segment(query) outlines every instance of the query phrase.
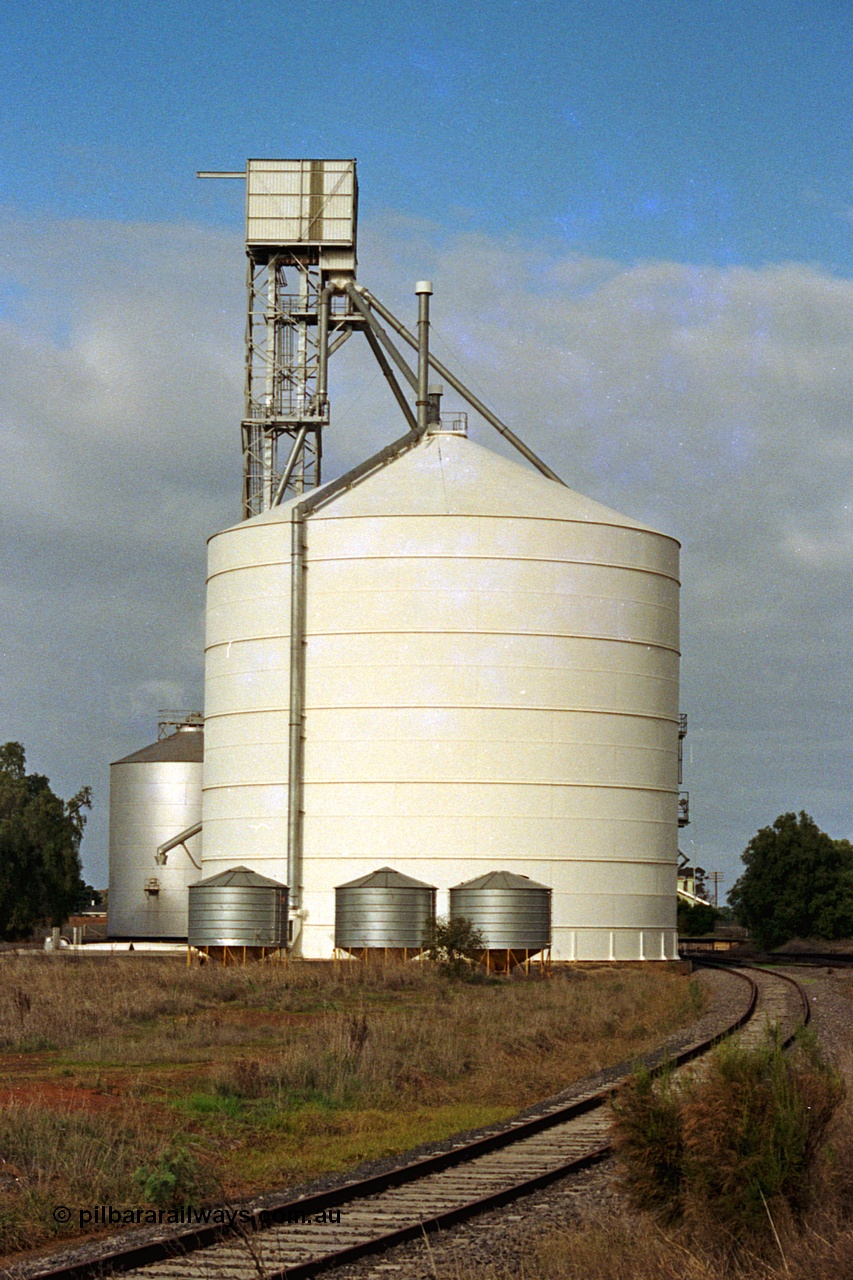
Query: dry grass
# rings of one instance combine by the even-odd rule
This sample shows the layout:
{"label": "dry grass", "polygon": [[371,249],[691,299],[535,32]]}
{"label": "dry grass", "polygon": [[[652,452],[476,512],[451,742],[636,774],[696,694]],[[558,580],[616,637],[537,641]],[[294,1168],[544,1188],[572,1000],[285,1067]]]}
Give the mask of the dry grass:
{"label": "dry grass", "polygon": [[198,1189],[232,1197],[295,1182],[503,1118],[580,1077],[641,1052],[697,1013],[696,989],[682,974],[652,970],[575,972],[550,979],[464,984],[416,964],[386,969],[327,965],[263,965],[242,969],[186,968],[182,961],[141,957],[82,958],[38,956],[0,957],[0,1083],[7,1104],[0,1128],[0,1151],[10,1175],[0,1166],[0,1222],[8,1250],[38,1243],[57,1231],[48,1211],[51,1204],[145,1203],[145,1197],[166,1196],[171,1175],[188,1167],[181,1152],[190,1152]]}
{"label": "dry grass", "polygon": [[162,1146],[158,1160],[152,1161],[149,1136],[138,1122],[117,1123],[113,1115],[66,1111],[57,1112],[37,1106],[11,1105],[0,1110],[0,1185],[0,1227],[5,1251],[25,1248],[50,1234],[53,1210],[59,1203],[74,1208],[106,1204],[159,1203],[153,1183],[144,1195],[146,1179],[160,1172],[160,1167],[177,1168],[183,1176],[177,1189],[196,1201],[215,1187],[190,1146]]}
{"label": "dry grass", "polygon": [[436,1270],[436,1280],[524,1280],[844,1280],[853,1275],[853,1230],[828,1224],[829,1237],[811,1228],[796,1237],[781,1237],[782,1252],[734,1259],[723,1252],[698,1252],[694,1243],[674,1232],[667,1232],[647,1222],[621,1219],[585,1225],[574,1231],[560,1231],[532,1244],[529,1253],[517,1262],[480,1268],[453,1266]]}
{"label": "dry grass", "polygon": [[[679,974],[649,970],[563,973],[551,980],[460,984],[420,965],[368,968],[358,965],[265,965],[236,969],[188,968],[173,960],[113,957],[103,960],[28,957],[0,959],[0,1049],[17,1053],[59,1050],[62,1061],[105,1066],[227,1061],[252,1049],[266,1059],[273,1048],[276,1056],[261,1070],[265,1089],[320,1090],[338,1099],[354,1085],[373,1101],[409,1082],[421,1094],[431,1081],[440,1094],[444,1082],[472,1075],[487,1077],[490,1100],[498,1105],[518,1102],[518,1088],[532,1101],[541,1088],[554,1087],[635,1053],[696,1015],[696,987]],[[216,1081],[227,1088],[227,1072]]]}

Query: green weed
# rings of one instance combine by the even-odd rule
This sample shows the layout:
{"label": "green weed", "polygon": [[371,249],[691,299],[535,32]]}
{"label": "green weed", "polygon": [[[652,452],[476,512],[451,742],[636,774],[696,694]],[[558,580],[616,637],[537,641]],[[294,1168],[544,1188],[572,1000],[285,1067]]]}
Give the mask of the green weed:
{"label": "green weed", "polygon": [[209,1179],[205,1178],[197,1156],[185,1146],[174,1146],[163,1150],[153,1166],[139,1166],[133,1174],[133,1183],[145,1199],[154,1206],[166,1208],[176,1204],[192,1202],[199,1203],[210,1190]]}
{"label": "green weed", "polygon": [[822,1059],[813,1036],[803,1032],[794,1055],[784,1053],[777,1033],[771,1032],[759,1048],[747,1048],[733,1040],[718,1047],[706,1072],[676,1080],[667,1074],[656,1082],[639,1073],[612,1103],[614,1145],[624,1167],[624,1185],[635,1204],[669,1222],[685,1220],[710,1231],[723,1229],[734,1241],[768,1233],[775,1208],[800,1220],[812,1198],[821,1144],[846,1091],[840,1078]]}

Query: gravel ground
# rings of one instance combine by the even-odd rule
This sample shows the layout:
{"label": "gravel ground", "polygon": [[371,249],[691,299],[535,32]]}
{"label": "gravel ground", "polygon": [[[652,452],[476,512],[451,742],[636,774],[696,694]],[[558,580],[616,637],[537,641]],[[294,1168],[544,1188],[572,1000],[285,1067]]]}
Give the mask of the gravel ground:
{"label": "gravel ground", "polygon": [[[593,1169],[572,1175],[503,1209],[493,1211],[449,1231],[390,1250],[379,1259],[370,1259],[326,1273],[334,1280],[463,1280],[477,1269],[489,1267],[511,1274],[520,1270],[535,1238],[575,1225],[617,1217],[623,1222],[633,1214],[618,1188],[616,1162],[610,1158]],[[808,994],[812,1012],[812,1023],[827,1054],[849,1071],[848,1088],[853,1091],[853,1001],[844,995],[844,987],[853,997],[853,973],[823,968],[784,970],[799,981]],[[733,1005],[742,998],[739,982],[727,974],[703,969],[698,975],[711,992],[711,1003],[703,1022],[706,1035],[731,1018]]]}
{"label": "gravel ground", "polygon": [[[853,972],[850,968],[836,969],[829,967],[811,968],[801,967],[782,971],[797,979],[808,995],[812,1014],[812,1025],[816,1031],[821,1045],[827,1054],[837,1061],[839,1067],[849,1072],[853,1066],[850,1056],[853,1045],[853,999]],[[853,1078],[848,1078],[848,1086],[853,1092]]]}

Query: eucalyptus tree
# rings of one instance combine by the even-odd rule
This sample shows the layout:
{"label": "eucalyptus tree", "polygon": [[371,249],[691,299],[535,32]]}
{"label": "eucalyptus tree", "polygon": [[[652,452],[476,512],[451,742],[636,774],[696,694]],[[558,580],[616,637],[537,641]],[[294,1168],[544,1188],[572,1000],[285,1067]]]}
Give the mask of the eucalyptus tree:
{"label": "eucalyptus tree", "polygon": [[86,819],[86,810],[91,809],[91,789],[85,786],[66,802],[52,792],[47,776],[26,772],[25,748],[18,742],[9,742],[0,748],[0,937],[7,940],[26,937],[37,924],[58,925],[80,904],[86,889],[81,874],[79,850]]}
{"label": "eucalyptus tree", "polygon": [[793,937],[833,939],[853,936],[853,847],[848,840],[834,840],[819,828],[808,813],[801,811],[798,815],[791,813],[782,814],[770,826],[760,829],[750,841],[742,856],[745,870],[729,893],[729,901],[739,922],[748,928],[761,948],[777,947]]}

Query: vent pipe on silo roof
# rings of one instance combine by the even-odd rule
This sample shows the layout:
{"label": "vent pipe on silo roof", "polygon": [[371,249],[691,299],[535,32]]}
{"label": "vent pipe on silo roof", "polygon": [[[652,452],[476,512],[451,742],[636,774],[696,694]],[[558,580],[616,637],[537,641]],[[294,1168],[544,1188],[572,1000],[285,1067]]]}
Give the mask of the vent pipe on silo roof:
{"label": "vent pipe on silo roof", "polygon": [[429,402],[428,415],[428,428],[431,432],[441,429],[441,400],[443,393],[443,385],[439,383],[429,384],[428,393]]}
{"label": "vent pipe on silo roof", "polygon": [[417,409],[418,430],[422,434],[426,431],[429,421],[429,300],[434,290],[430,281],[423,280],[416,283],[415,292],[418,297],[418,348]]}

